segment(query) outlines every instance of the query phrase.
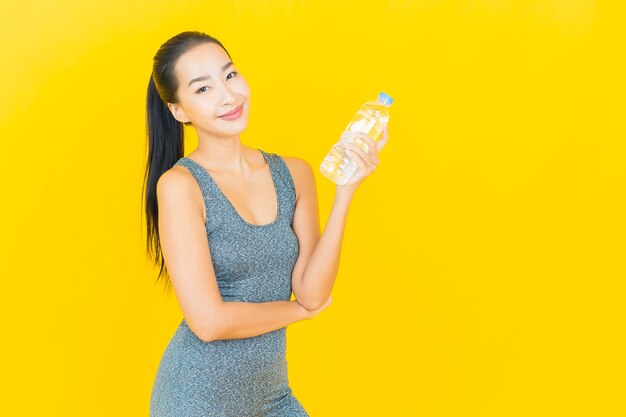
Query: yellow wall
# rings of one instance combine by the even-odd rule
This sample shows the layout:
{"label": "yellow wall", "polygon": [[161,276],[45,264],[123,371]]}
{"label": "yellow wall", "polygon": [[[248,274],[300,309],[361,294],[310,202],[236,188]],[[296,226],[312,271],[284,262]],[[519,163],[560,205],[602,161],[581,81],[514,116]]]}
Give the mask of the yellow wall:
{"label": "yellow wall", "polygon": [[[323,228],[332,204],[334,187],[316,168],[361,103],[384,91],[394,98],[387,146],[382,150],[380,168],[358,189],[348,221],[333,305],[314,320],[290,325],[288,358],[291,388],[312,416],[612,416],[623,415],[625,238],[624,7],[620,1],[565,0],[505,1],[245,1],[20,1],[3,4],[0,19],[2,52],[0,122],[2,179],[0,313],[2,317],[0,414],[8,416],[147,416],[150,390],[160,357],[182,315],[173,295],[168,298],[154,282],[156,272],[145,258],[140,195],[145,153],[145,95],[154,52],[168,37],[185,30],[202,30],[222,40],[250,84],[254,103],[242,142],[274,153],[304,157],[316,170]],[[187,153],[196,146],[193,132],[188,130]]]}

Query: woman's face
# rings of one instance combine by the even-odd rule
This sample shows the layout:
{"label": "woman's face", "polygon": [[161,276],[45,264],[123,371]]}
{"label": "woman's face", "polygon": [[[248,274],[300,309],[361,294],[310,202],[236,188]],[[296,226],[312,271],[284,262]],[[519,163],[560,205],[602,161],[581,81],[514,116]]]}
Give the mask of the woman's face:
{"label": "woman's face", "polygon": [[[178,92],[179,104],[168,104],[175,118],[182,122],[190,122],[198,129],[217,136],[230,136],[239,134],[247,127],[250,92],[249,87],[244,77],[238,72],[225,51],[218,45],[214,43],[203,43],[188,51],[180,57],[175,67],[175,72],[179,82]],[[242,105],[242,113],[236,120],[224,120],[221,116],[238,108]]]}

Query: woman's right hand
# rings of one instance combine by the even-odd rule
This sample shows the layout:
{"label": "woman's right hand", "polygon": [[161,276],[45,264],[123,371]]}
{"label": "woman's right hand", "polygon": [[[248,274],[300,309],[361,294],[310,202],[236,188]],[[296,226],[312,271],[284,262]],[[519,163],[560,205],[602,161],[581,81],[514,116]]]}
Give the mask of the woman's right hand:
{"label": "woman's right hand", "polygon": [[305,319],[311,319],[316,316],[330,305],[332,301],[332,296],[329,296],[329,297],[323,305],[314,310],[309,310],[303,306],[302,307],[305,311]]}

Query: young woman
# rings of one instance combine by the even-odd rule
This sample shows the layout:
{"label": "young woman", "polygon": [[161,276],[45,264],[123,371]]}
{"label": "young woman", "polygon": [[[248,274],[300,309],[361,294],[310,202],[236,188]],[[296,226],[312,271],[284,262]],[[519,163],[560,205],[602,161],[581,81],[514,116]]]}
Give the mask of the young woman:
{"label": "young woman", "polygon": [[[147,93],[147,113],[149,153],[144,187],[148,251],[161,268],[157,280],[163,276],[169,289],[173,288],[184,316],[161,358],[150,398],[150,416],[155,417],[216,417],[309,416],[289,387],[286,357],[286,325],[314,317],[331,303],[331,293],[337,273],[343,233],[349,207],[356,189],[379,164],[378,152],[388,140],[385,126],[382,139],[375,143],[366,135],[361,135],[370,145],[368,154],[357,146],[349,146],[359,169],[346,185],[337,186],[333,207],[325,230],[320,237],[318,208],[314,172],[303,158],[281,156],[242,144],[240,135],[245,130],[250,109],[250,88],[223,45],[215,38],[200,32],[183,32],[166,41],[156,53]],[[183,125],[191,125],[198,133],[198,147],[184,158]],[[290,301],[292,290],[296,300]]]}

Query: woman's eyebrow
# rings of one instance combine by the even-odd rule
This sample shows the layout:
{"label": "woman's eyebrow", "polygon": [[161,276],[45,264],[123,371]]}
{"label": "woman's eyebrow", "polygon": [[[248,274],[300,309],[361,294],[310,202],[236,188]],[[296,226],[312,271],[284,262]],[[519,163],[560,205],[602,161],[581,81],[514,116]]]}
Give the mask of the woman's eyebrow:
{"label": "woman's eyebrow", "polygon": [[[191,80],[188,85],[188,88],[192,83],[196,82],[206,80],[211,78],[211,76],[209,75],[204,75],[191,79]],[[229,62],[222,66],[221,70],[224,71],[230,66],[234,63],[231,61],[229,61]]]}

